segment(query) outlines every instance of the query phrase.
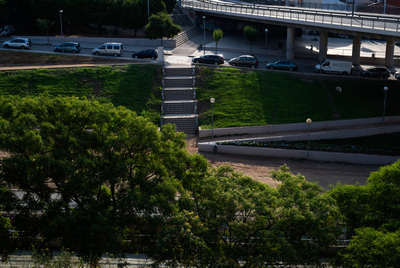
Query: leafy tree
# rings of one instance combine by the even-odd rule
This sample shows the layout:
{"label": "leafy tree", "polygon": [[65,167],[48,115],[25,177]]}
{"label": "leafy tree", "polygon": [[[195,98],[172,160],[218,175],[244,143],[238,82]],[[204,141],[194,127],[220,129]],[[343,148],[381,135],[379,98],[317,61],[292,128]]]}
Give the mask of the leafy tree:
{"label": "leafy tree", "polygon": [[341,218],[333,199],[323,193],[320,187],[312,183],[306,182],[302,176],[293,176],[286,167],[272,175],[282,184],[277,189],[269,187],[233,171],[232,167],[221,167],[211,172],[206,178],[186,184],[188,192],[187,196],[181,196],[179,210],[169,219],[169,223],[159,237],[157,246],[151,254],[158,263],[164,263],[173,267],[178,265],[198,267],[241,267],[241,262],[245,262],[247,267],[263,267],[293,264],[319,264],[319,252],[328,246],[331,242],[335,240]]}
{"label": "leafy tree", "polygon": [[397,267],[400,262],[400,231],[393,232],[381,231],[370,228],[362,228],[356,230],[356,236],[351,241],[347,248],[342,252],[340,254],[340,258],[335,260],[335,265],[347,267],[375,267],[380,268],[393,267]]}
{"label": "leafy tree", "polygon": [[161,40],[161,44],[163,44],[163,42],[162,41],[164,37],[170,37],[174,36],[180,32],[181,31],[181,27],[177,25],[173,24],[171,17],[167,14],[162,12],[159,12],[159,13],[151,15],[149,19],[149,23],[145,26],[145,33],[147,37],[151,39],[155,39],[160,38]]}
{"label": "leafy tree", "polygon": [[216,44],[216,53],[218,53],[217,50],[217,46],[219,41],[222,39],[223,35],[223,31],[221,29],[217,29],[213,31],[213,39],[215,40]]}
{"label": "leafy tree", "polygon": [[260,31],[256,28],[252,26],[245,26],[243,32],[244,32],[244,36],[249,40],[251,44],[250,47],[250,55],[252,52],[252,46],[253,44],[256,40],[258,36],[259,32]]}
{"label": "leafy tree", "polygon": [[43,19],[38,18],[37,20],[37,24],[40,30],[41,31],[42,31],[46,32],[47,38],[47,42],[49,45],[49,36],[48,32],[52,24],[53,26],[54,22],[50,22],[49,20]]}
{"label": "leafy tree", "polygon": [[[13,208],[20,212],[15,221],[16,227],[24,231],[24,235],[34,238],[39,234],[46,242],[56,239],[62,241],[62,246],[78,252],[92,266],[96,266],[101,254],[107,251],[119,253],[126,238],[135,243],[134,247],[144,250],[151,248],[156,234],[163,226],[165,221],[176,208],[178,200],[177,193],[182,191],[182,183],[188,178],[204,175],[207,165],[203,157],[197,155],[191,156],[185,149],[186,144],[181,133],[177,133],[173,127],[166,125],[158,132],[156,126],[123,107],[116,108],[111,104],[101,104],[96,101],[83,100],[73,97],[68,98],[41,96],[22,98],[14,96],[0,99],[0,149],[7,152],[9,156],[0,160],[0,180],[24,193],[18,205]],[[127,247],[134,248],[131,243]]]}
{"label": "leafy tree", "polygon": [[172,13],[176,5],[177,1],[175,0],[163,0],[165,4],[166,10],[166,12],[170,14],[171,13]]}
{"label": "leafy tree", "polygon": [[[14,231],[14,227],[12,226],[10,218],[4,216],[0,214],[0,254],[2,262],[6,262],[9,258],[9,254],[16,250],[16,246],[12,237],[16,235],[14,232],[14,235],[10,234],[10,231]],[[7,190],[2,184],[0,179],[0,212],[12,211],[13,205],[15,201],[12,195],[11,191]]]}

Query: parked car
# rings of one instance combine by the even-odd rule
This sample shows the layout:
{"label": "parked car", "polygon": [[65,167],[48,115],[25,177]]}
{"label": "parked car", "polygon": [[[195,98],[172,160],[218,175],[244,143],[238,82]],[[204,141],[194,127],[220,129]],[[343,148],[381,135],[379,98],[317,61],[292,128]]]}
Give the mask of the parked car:
{"label": "parked car", "polygon": [[156,59],[158,58],[158,54],[157,50],[153,49],[145,49],[147,50],[137,51],[139,52],[134,52],[132,55],[133,58],[147,58]]}
{"label": "parked car", "polygon": [[198,56],[193,58],[192,61],[194,63],[198,63],[215,64],[223,64],[224,62],[224,58],[222,55],[208,54],[209,55]]}
{"label": "parked car", "polygon": [[122,43],[105,43],[99,47],[92,50],[92,54],[97,55],[106,55],[121,56],[123,47]]}
{"label": "parked car", "polygon": [[234,66],[253,67],[257,67],[258,65],[258,59],[251,55],[242,55],[236,58],[232,58],[229,62],[228,61],[229,65]]}
{"label": "parked car", "polygon": [[79,53],[81,51],[81,47],[79,43],[73,42],[65,42],[60,45],[54,48],[54,51],[57,52],[64,52]]}
{"label": "parked car", "polygon": [[295,63],[291,61],[287,60],[276,60],[276,61],[269,63],[266,64],[266,68],[269,69],[287,70],[292,71],[298,70],[298,65]]}
{"label": "parked car", "polygon": [[395,72],[394,77],[398,80],[400,80],[400,71],[396,71],[398,72]]}
{"label": "parked car", "polygon": [[360,72],[360,75],[364,77],[374,77],[378,78],[387,79],[390,77],[390,71],[385,67],[371,67],[373,68],[369,68]]}
{"label": "parked car", "polygon": [[13,48],[28,49],[31,47],[32,43],[28,38],[14,38],[14,39],[7,41],[4,42],[3,45],[4,48]]}

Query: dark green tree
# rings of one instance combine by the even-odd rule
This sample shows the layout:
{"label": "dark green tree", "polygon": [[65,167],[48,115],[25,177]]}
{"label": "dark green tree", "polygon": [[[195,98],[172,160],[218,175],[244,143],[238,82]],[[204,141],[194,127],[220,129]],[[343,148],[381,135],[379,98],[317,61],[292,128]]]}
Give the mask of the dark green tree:
{"label": "dark green tree", "polygon": [[172,37],[176,35],[182,30],[180,26],[178,25],[173,24],[171,17],[167,14],[162,12],[159,12],[159,13],[151,15],[148,23],[145,28],[145,33],[148,38],[153,39],[161,39],[161,44],[163,44],[163,41],[162,43],[164,37]]}
{"label": "dark green tree", "polygon": [[37,21],[38,29],[39,27],[40,31],[46,32],[47,38],[47,42],[49,45],[49,31],[50,27],[55,23],[53,22],[48,21],[50,20],[42,19],[38,18]]}
{"label": "dark green tree", "polygon": [[211,172],[207,177],[188,183],[186,188],[188,192],[186,196],[182,195],[180,201],[180,210],[173,214],[164,230],[160,235],[152,256],[160,263],[164,263],[171,266],[179,265],[197,267],[242,267],[243,263],[248,267],[265,267],[281,265],[320,264],[319,253],[335,240],[338,234],[341,217],[333,199],[323,193],[322,188],[312,183],[306,182],[305,177],[292,175],[286,167],[272,175],[280,182],[277,189],[255,181],[236,172],[230,167],[221,167]]}
{"label": "dark green tree", "polygon": [[194,174],[204,174],[207,168],[206,161],[201,156],[189,154],[185,149],[186,144],[181,133],[176,132],[172,126],[165,126],[158,132],[156,126],[123,107],[116,108],[111,104],[103,104],[93,101],[42,95],[36,97],[9,97],[0,99],[0,148],[9,155],[1,159],[0,181],[24,193],[19,205],[14,207],[19,213],[15,220],[16,228],[24,231],[24,235],[30,238],[42,237],[45,243],[56,239],[62,242],[63,247],[76,251],[92,266],[96,266],[101,254],[107,251],[119,254],[126,237],[136,245],[124,245],[129,247],[144,250],[151,248],[155,236],[171,213],[177,209],[177,192],[182,192],[182,181]]}
{"label": "dark green tree", "polygon": [[252,52],[252,48],[253,44],[257,39],[259,32],[260,31],[256,28],[252,26],[245,26],[243,31],[244,35],[250,42],[251,43],[250,48],[250,55]]}

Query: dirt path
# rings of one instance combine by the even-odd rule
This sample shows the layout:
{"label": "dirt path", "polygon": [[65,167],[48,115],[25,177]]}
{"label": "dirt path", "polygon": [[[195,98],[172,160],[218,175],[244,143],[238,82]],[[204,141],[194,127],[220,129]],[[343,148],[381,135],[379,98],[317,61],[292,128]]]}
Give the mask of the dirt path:
{"label": "dirt path", "polygon": [[[365,184],[371,172],[378,170],[379,166],[353,165],[346,164],[326,163],[302,160],[296,160],[283,158],[263,157],[256,157],[240,156],[224,154],[202,153],[205,158],[209,160],[210,164],[214,167],[227,164],[233,167],[238,171],[258,181],[266,183],[272,186],[276,184],[272,179],[269,172],[273,170],[278,170],[280,166],[286,164],[290,169],[293,174],[302,174],[308,181],[317,182],[326,189],[331,185],[335,185],[339,182],[346,184],[354,184],[356,183]],[[197,153],[197,138],[189,138],[187,142],[189,153]]]}

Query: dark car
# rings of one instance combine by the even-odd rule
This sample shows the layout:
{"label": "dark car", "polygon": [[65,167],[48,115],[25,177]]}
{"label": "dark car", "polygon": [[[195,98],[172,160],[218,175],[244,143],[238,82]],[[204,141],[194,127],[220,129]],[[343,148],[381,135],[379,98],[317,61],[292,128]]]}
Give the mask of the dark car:
{"label": "dark car", "polygon": [[276,61],[269,63],[266,64],[266,68],[269,69],[287,70],[292,71],[298,70],[298,65],[295,63],[291,61],[287,60],[276,60]]}
{"label": "dark car", "polygon": [[79,53],[81,51],[81,47],[79,43],[73,42],[65,42],[60,45],[54,48],[54,51],[57,52],[64,52]]}
{"label": "dark car", "polygon": [[193,58],[192,61],[192,62],[197,63],[216,64],[223,64],[224,62],[224,57],[220,55],[210,54],[207,55],[199,56]]}
{"label": "dark car", "polygon": [[234,66],[253,67],[257,67],[258,65],[258,59],[251,55],[242,55],[236,58],[232,58],[229,62],[230,65]]}
{"label": "dark car", "polygon": [[364,77],[373,77],[377,78],[388,79],[390,76],[390,71],[385,67],[372,67],[374,68],[369,68],[360,72],[360,75]]}
{"label": "dark car", "polygon": [[147,50],[137,51],[139,52],[134,52],[132,55],[133,58],[147,58],[156,59],[158,58],[158,54],[157,50],[153,49],[145,49]]}

